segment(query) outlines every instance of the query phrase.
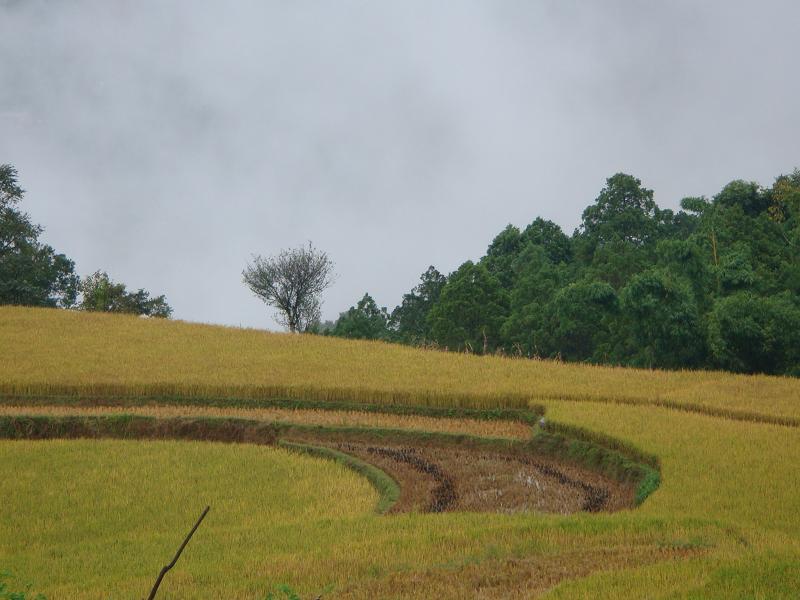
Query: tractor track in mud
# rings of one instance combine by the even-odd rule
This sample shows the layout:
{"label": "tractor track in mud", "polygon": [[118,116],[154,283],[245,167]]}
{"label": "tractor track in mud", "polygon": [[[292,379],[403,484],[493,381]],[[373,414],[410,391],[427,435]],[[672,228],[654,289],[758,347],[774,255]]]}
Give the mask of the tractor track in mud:
{"label": "tractor track in mud", "polygon": [[563,514],[582,512],[594,513],[619,510],[633,505],[633,487],[567,463],[543,456],[528,456],[518,453],[499,450],[452,447],[426,441],[415,446],[384,440],[379,444],[368,441],[328,441],[305,435],[291,440],[302,443],[321,445],[368,463],[381,470],[397,482],[400,488],[400,497],[389,512],[396,513],[416,511],[433,513],[457,511],[514,513],[528,511],[549,512]]}
{"label": "tractor track in mud", "polygon": [[[420,456],[416,448],[393,448],[369,446],[364,448],[369,455],[380,456],[409,465],[424,477],[428,477],[436,481],[436,486],[431,490],[426,512],[444,512],[455,508],[458,498],[455,482],[440,465]],[[610,496],[608,489],[588,483],[567,475],[556,467],[525,457],[516,457],[499,455],[497,458],[510,464],[516,462],[526,465],[564,486],[583,492],[585,498],[579,510],[587,512],[602,512]],[[352,444],[339,444],[336,448],[349,454],[358,454],[358,448]],[[482,457],[487,458],[485,452]]]}
{"label": "tractor track in mud", "polygon": [[[405,448],[397,449],[369,446],[365,448],[369,454],[383,456],[398,462],[407,464],[420,473],[433,479],[437,484],[431,493],[432,498],[428,505],[426,512],[444,512],[454,505],[457,497],[453,480],[445,474],[438,465],[418,456],[414,448]],[[342,445],[342,450],[354,449],[353,445]]]}
{"label": "tractor track in mud", "polygon": [[581,510],[588,512],[599,512],[603,510],[609,498],[609,494],[608,490],[602,488],[568,476],[554,467],[535,461],[531,459],[521,458],[520,461],[532,466],[548,476],[556,478],[561,484],[580,489],[586,493],[586,499]]}

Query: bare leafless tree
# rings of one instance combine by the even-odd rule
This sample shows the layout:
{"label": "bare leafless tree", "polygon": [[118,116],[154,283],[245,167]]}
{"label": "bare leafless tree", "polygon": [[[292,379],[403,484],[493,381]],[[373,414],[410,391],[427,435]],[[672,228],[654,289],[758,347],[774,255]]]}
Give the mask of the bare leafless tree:
{"label": "bare leafless tree", "polygon": [[242,273],[244,282],[254,294],[268,305],[278,309],[277,320],[292,332],[305,331],[320,320],[321,293],[334,282],[334,264],[325,252],[318,250],[309,242],[307,246],[282,251],[276,256],[264,258],[259,255],[253,256],[253,262],[248,264]]}

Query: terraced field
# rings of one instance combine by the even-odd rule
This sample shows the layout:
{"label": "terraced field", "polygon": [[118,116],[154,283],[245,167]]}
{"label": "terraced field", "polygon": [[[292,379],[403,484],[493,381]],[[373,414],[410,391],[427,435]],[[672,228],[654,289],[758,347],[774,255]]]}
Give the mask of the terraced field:
{"label": "terraced field", "polygon": [[306,598],[363,598],[692,597],[794,597],[800,586],[800,476],[794,462],[800,454],[800,385],[797,380],[704,373],[662,373],[416,351],[396,346],[59,311],[2,308],[0,312],[0,437],[7,500],[0,512],[0,567],[53,598],[141,597],[203,506],[212,504],[211,513],[162,589],[163,598],[262,598],[284,583]]}

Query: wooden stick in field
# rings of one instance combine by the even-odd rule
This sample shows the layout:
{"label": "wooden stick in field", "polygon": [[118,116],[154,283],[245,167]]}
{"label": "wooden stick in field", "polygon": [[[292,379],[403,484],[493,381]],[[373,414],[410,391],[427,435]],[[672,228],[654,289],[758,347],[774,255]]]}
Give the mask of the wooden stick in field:
{"label": "wooden stick in field", "polygon": [[148,600],[153,600],[155,596],[163,578],[168,571],[173,568],[191,538],[210,509],[210,506],[207,506],[193,527],[184,540],[171,562],[163,567],[147,599]]}

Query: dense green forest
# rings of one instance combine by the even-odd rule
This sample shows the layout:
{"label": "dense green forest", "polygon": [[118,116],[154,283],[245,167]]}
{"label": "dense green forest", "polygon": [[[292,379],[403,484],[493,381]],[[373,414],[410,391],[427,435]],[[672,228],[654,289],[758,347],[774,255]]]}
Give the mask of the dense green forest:
{"label": "dense green forest", "polygon": [[684,198],[679,212],[659,209],[650,191],[636,177],[620,173],[609,178],[595,201],[583,211],[581,225],[568,237],[556,223],[538,218],[522,229],[510,224],[491,241],[484,256],[476,262],[468,260],[447,277],[431,266],[392,312],[378,306],[368,293],[323,333],[349,338],[380,339],[459,351],[662,368],[718,368],[740,372],[800,375],[800,169],[791,174],[778,177],[770,188],[742,180],[731,182],[710,200],[702,197]]}

